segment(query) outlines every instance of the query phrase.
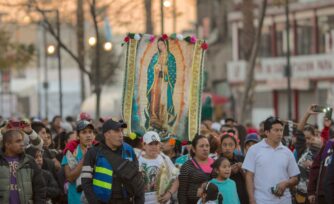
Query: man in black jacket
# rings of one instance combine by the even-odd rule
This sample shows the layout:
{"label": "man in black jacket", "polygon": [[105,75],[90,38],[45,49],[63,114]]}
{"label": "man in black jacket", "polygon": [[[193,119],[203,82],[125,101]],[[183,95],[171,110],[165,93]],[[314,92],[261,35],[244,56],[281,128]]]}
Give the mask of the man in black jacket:
{"label": "man in black jacket", "polygon": [[3,148],[0,154],[0,203],[10,203],[8,204],[24,203],[45,204],[46,200],[46,188],[44,180],[43,180],[41,171],[38,167],[33,158],[29,156],[24,153],[24,146],[23,133],[18,130],[7,130],[3,136]]}
{"label": "man in black jacket", "polygon": [[81,174],[83,191],[89,204],[133,204],[131,203],[140,204],[144,204],[144,189],[139,186],[135,189],[131,188],[134,185],[127,185],[126,181],[122,179],[122,175],[120,175],[120,171],[116,170],[122,166],[113,165],[117,162],[112,162],[113,158],[111,157],[121,157],[124,161],[129,160],[133,167],[130,171],[137,176],[131,177],[130,183],[133,184],[135,180],[142,178],[139,172],[138,162],[136,156],[132,147],[123,141],[123,129],[128,126],[122,122],[117,122],[110,119],[104,123],[102,129],[104,137],[103,141],[88,150],[85,156],[84,162]]}

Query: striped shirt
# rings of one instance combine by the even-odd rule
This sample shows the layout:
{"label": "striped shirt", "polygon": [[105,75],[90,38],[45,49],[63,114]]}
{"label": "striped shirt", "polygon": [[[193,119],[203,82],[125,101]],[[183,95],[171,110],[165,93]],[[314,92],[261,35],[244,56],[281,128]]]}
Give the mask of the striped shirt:
{"label": "striped shirt", "polygon": [[193,160],[189,160],[183,165],[182,165],[179,177],[179,181],[178,198],[179,204],[192,204],[192,203],[196,204],[198,202],[197,201],[201,198],[197,197],[197,192],[198,188],[200,188],[203,183],[207,182],[210,178],[209,174],[205,174],[202,170],[196,167],[192,161]]}

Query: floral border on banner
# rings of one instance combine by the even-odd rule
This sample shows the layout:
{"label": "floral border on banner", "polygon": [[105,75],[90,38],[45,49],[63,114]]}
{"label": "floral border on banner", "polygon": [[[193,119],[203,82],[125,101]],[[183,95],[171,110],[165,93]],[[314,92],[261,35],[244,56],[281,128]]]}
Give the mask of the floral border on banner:
{"label": "floral border on banner", "polygon": [[[183,40],[191,44],[196,44],[197,41],[200,41],[195,37],[197,36],[188,36],[184,37],[182,34],[178,34],[174,33],[168,36],[167,34],[165,34],[159,35],[161,36],[150,35],[150,37],[147,41],[151,43],[153,43],[154,42],[156,38],[160,38],[164,40],[169,40],[167,39],[176,40],[182,41]],[[142,34],[136,33],[129,33],[124,37],[122,45],[123,46],[129,43],[131,39],[138,41],[142,38]],[[204,40],[201,44],[201,48],[206,51],[209,47],[207,42],[205,41]]]}

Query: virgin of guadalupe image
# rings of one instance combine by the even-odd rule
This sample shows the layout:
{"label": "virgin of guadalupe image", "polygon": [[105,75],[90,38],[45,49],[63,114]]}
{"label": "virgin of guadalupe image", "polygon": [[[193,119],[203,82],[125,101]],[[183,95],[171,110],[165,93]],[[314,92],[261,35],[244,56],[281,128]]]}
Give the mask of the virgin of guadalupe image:
{"label": "virgin of guadalupe image", "polygon": [[154,54],[149,64],[147,71],[147,87],[146,94],[148,103],[145,111],[145,115],[146,119],[145,126],[147,128],[152,127],[161,130],[167,130],[174,125],[177,116],[176,115],[173,102],[173,97],[174,89],[176,81],[176,63],[175,58],[169,50],[168,41],[161,38],[157,40],[158,52]]}

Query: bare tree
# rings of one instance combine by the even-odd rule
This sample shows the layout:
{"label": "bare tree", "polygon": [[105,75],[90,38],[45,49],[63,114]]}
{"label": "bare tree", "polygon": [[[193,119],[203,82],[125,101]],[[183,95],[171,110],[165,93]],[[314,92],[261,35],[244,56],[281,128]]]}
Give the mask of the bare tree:
{"label": "bare tree", "polygon": [[144,0],[145,5],[146,21],[146,33],[153,33],[152,15],[152,4],[151,0]]}
{"label": "bare tree", "polygon": [[[256,31],[254,42],[252,45],[252,47],[249,58],[247,61],[246,70],[247,71],[245,85],[245,89],[242,96],[241,106],[239,115],[239,119],[240,123],[244,123],[246,119],[246,113],[250,111],[246,109],[250,107],[248,107],[248,104],[252,102],[253,94],[255,86],[254,81],[254,76],[255,64],[261,39],[261,38],[263,23],[265,17],[267,5],[267,0],[262,0],[262,1],[258,15],[259,22]],[[243,12],[244,14],[248,14],[248,12]],[[244,16],[242,17],[246,18],[249,16]],[[246,1],[250,1],[248,0],[243,0]],[[244,25],[244,27],[246,26],[248,25]],[[243,8],[246,9],[248,8]]]}
{"label": "bare tree", "polygon": [[[78,57],[79,61],[84,62],[85,62],[85,45],[84,41],[85,37],[84,28],[84,11],[83,7],[84,3],[83,0],[77,0],[77,10],[76,14],[77,18],[77,33],[76,31],[77,37],[77,49]],[[85,85],[84,74],[81,68],[80,70],[80,74],[81,94],[81,101],[82,103],[85,99]]]}
{"label": "bare tree", "polygon": [[254,17],[254,4],[253,0],[243,0],[242,5],[243,26],[242,37],[242,47],[244,58],[248,61],[250,58],[251,53],[255,38],[255,34]]}
{"label": "bare tree", "polygon": [[35,50],[33,45],[25,45],[20,43],[14,42],[11,39],[11,34],[8,32],[4,30],[0,29],[0,48],[1,46],[0,53],[0,71],[3,69],[17,68],[21,68],[23,67],[31,61],[33,57],[34,51]]}

